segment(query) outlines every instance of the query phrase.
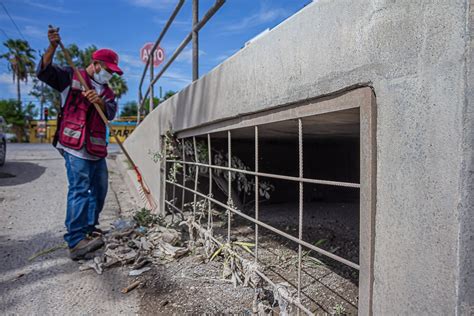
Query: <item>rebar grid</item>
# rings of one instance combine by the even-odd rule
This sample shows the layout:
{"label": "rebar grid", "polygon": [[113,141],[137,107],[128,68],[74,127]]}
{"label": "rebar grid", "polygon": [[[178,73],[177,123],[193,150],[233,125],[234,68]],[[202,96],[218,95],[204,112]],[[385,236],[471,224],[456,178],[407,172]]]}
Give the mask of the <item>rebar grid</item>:
{"label": "rebar grid", "polygon": [[[259,176],[255,174],[255,220],[258,221],[259,219]],[[255,172],[258,173],[259,169],[259,152],[258,131],[258,126],[255,126]],[[258,235],[259,234],[258,227],[259,229],[258,224],[255,224],[255,263],[258,263],[258,238],[259,240]]]}
{"label": "rebar grid", "polygon": [[169,184],[175,185],[185,190],[198,195],[222,207],[231,212],[260,226],[280,235],[281,236],[286,238],[309,249],[317,252],[325,256],[358,270],[361,270],[359,265],[348,260],[333,254],[332,253],[321,248],[315,246],[303,240],[301,240],[272,226],[260,221],[255,220],[254,218],[247,215],[238,210],[227,205],[213,198],[207,196],[198,191],[194,191],[193,189],[189,188],[168,180],[165,181]]}
{"label": "rebar grid", "polygon": [[233,168],[225,167],[226,166],[209,165],[201,163],[191,162],[187,162],[179,160],[167,160],[167,162],[172,163],[182,163],[190,165],[195,165],[208,168],[218,169],[226,171],[231,171],[249,175],[264,177],[269,178],[287,180],[297,182],[326,185],[335,186],[345,187],[350,188],[360,188],[360,184],[356,183],[322,180],[297,177],[266,173],[252,171]]}
{"label": "rebar grid", "polygon": [[[199,162],[196,141],[196,137],[193,135],[193,142],[195,162],[185,161],[184,140],[183,143],[183,160],[165,160],[165,164],[170,163],[174,164],[179,163],[183,164],[183,175],[185,170],[186,165],[194,166],[196,169],[194,189],[186,187],[186,182],[183,176],[183,185],[167,180],[165,182],[183,190],[183,206],[184,204],[185,191],[191,192],[194,196],[194,215],[195,215],[197,195],[207,200],[208,206],[208,218],[207,229],[205,233],[210,239],[222,247],[222,243],[212,235],[212,203],[224,208],[227,213],[227,243],[231,242],[231,215],[236,214],[245,219],[255,224],[255,248],[254,255],[255,263],[258,263],[259,241],[259,228],[260,226],[269,230],[298,244],[298,259],[297,292],[296,298],[288,297],[287,301],[297,307],[298,314],[302,311],[307,314],[313,315],[302,303],[302,289],[301,285],[302,273],[302,247],[315,251],[318,253],[360,271],[360,266],[357,264],[311,244],[303,240],[303,216],[304,212],[303,203],[304,183],[311,183],[354,188],[360,188],[360,184],[356,183],[310,179],[303,177],[303,125],[300,117],[298,120],[298,166],[299,172],[298,177],[286,176],[259,172],[259,133],[258,126],[255,126],[255,171],[242,170],[232,167],[232,144],[231,131],[227,130],[228,154],[228,167],[216,166],[212,164],[212,156],[211,135],[207,133],[208,159],[208,163]],[[259,220],[259,177],[264,177],[288,180],[298,182],[299,186],[299,216],[298,221],[299,225],[298,238],[291,235]],[[247,215],[235,208],[232,199],[232,172],[238,172],[249,175],[255,176],[255,216],[253,217]],[[227,204],[221,202],[212,197],[212,174],[213,170],[220,170],[227,171],[228,179],[228,195]],[[208,168],[209,174],[209,192],[208,196],[198,191],[197,178],[199,167]],[[256,273],[271,285],[275,286],[274,282],[262,272],[257,269]],[[179,212],[179,208],[168,201],[165,202],[175,210]],[[204,230],[204,228],[197,222],[193,222],[196,228]],[[243,259],[239,254],[235,255],[241,259]]]}

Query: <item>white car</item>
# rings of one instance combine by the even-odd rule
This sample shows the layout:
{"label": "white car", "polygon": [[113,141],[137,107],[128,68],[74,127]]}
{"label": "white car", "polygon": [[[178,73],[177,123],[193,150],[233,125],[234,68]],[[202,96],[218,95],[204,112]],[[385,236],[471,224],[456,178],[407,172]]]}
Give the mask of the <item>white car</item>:
{"label": "white car", "polygon": [[5,120],[1,115],[0,117],[0,166],[4,165],[6,158],[6,129],[7,125]]}

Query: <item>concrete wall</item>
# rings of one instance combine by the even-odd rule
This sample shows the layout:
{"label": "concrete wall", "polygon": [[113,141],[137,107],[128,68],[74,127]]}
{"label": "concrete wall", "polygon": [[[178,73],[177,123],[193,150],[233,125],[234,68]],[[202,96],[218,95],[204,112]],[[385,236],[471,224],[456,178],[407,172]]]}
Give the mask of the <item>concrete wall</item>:
{"label": "concrete wall", "polygon": [[377,97],[377,198],[373,311],[375,315],[410,314],[448,315],[456,312],[463,314],[473,306],[473,171],[473,102],[472,17],[469,13],[469,0],[437,0],[428,1],[398,0],[321,0],[310,5],[235,55],[156,109],[128,139],[126,145],[144,172],[146,179],[157,197],[160,190],[158,165],[151,161],[148,151],[159,151],[159,135],[171,128],[175,131],[192,128],[200,125],[331,93],[356,85],[371,85]]}

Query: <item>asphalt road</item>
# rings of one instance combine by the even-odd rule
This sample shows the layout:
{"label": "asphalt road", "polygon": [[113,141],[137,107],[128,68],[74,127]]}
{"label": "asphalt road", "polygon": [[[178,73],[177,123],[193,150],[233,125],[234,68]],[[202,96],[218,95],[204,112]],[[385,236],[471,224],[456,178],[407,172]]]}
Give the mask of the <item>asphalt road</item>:
{"label": "asphalt road", "polygon": [[[127,314],[136,314],[138,310],[138,291],[125,295],[120,293],[120,289],[128,284],[129,280],[126,275],[126,271],[121,268],[106,271],[100,276],[91,270],[79,272],[79,264],[69,259],[67,250],[61,249],[31,261],[27,259],[40,251],[63,243],[65,208],[67,185],[63,158],[50,144],[8,144],[6,165],[0,168],[0,315],[18,314],[25,315],[77,315],[104,314],[108,315]],[[114,181],[119,181],[120,176],[114,176],[113,170],[111,174],[112,181],[104,210],[101,216],[102,226],[108,226],[117,216],[121,206],[114,188]],[[114,169],[115,161],[108,159],[109,171]],[[114,146],[111,151],[117,151]]]}

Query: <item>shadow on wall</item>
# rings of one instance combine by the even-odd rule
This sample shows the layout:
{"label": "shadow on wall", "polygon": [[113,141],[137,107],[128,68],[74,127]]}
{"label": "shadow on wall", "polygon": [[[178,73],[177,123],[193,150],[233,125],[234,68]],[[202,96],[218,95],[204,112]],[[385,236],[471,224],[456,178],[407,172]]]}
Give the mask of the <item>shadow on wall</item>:
{"label": "shadow on wall", "polygon": [[8,162],[2,167],[0,167],[0,186],[11,186],[24,184],[35,180],[41,176],[45,171],[46,168],[37,164],[28,162]]}

